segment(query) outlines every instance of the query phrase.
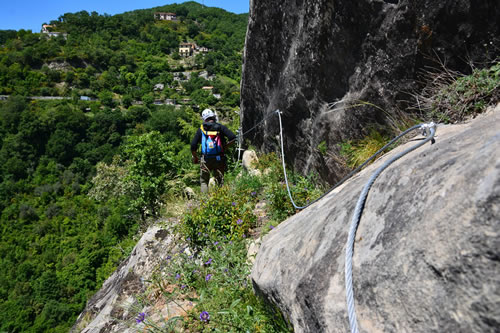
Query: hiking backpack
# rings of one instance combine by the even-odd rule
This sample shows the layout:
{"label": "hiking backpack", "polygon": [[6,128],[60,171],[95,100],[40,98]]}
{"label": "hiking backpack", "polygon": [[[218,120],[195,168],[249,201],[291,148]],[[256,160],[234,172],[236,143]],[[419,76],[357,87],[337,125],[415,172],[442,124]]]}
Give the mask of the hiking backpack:
{"label": "hiking backpack", "polygon": [[219,161],[220,156],[223,152],[223,149],[221,137],[221,133],[218,129],[218,127],[213,128],[213,127],[209,130],[205,131],[203,124],[200,126],[202,133],[202,142],[201,146],[202,150],[202,154],[207,157],[216,157]]}

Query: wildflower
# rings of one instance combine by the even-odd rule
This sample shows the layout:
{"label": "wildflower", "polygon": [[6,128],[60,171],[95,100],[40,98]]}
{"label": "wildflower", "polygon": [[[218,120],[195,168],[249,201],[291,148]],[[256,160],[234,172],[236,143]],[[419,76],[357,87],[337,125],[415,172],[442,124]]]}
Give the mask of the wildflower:
{"label": "wildflower", "polygon": [[205,278],[206,281],[209,281],[211,279],[212,275],[213,274],[207,274]]}
{"label": "wildflower", "polygon": [[210,265],[212,262],[212,258],[208,258],[210,259],[206,262],[205,261],[205,265]]}
{"label": "wildflower", "polygon": [[237,222],[238,225],[242,223],[243,221],[240,219],[238,219]]}
{"label": "wildflower", "polygon": [[219,244],[218,240],[217,242],[216,240],[214,243],[215,246]]}
{"label": "wildflower", "polygon": [[191,241],[191,238],[189,237],[188,236],[187,241]]}
{"label": "wildflower", "polygon": [[200,315],[199,317],[201,321],[208,322],[210,320],[210,316],[208,312],[207,311],[203,311]]}
{"label": "wildflower", "polygon": [[232,206],[236,206],[236,202],[232,202]]}
{"label": "wildflower", "polygon": [[186,288],[186,285],[180,285],[182,286],[179,288],[184,289]]}
{"label": "wildflower", "polygon": [[143,322],[145,319],[146,314],[144,312],[140,312],[142,313],[139,313],[137,319],[136,317],[136,322],[139,323]]}
{"label": "wildflower", "polygon": [[256,192],[254,191],[250,193],[252,194],[250,195],[255,196],[256,194]]}
{"label": "wildflower", "polygon": [[246,235],[244,233],[242,237],[245,238],[246,238]]}
{"label": "wildflower", "polygon": [[226,273],[229,271],[228,268],[225,268],[224,271]]}
{"label": "wildflower", "polygon": [[175,280],[179,280],[181,277],[182,276],[178,273],[177,273],[175,278],[177,279]]}
{"label": "wildflower", "polygon": [[273,225],[270,225],[269,227],[271,230],[275,228]]}
{"label": "wildflower", "polygon": [[171,259],[172,258],[169,254],[166,258],[167,261]]}

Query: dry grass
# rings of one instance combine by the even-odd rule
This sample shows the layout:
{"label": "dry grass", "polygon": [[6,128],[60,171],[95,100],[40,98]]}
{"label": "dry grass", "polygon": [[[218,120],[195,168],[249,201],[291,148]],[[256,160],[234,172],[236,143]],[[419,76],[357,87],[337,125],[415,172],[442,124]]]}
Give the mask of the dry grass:
{"label": "dry grass", "polygon": [[490,105],[496,104],[500,99],[500,62],[496,61],[491,67],[482,69],[474,69],[471,75],[467,75],[448,69],[444,63],[441,63],[439,71],[429,69],[424,74],[424,78],[427,83],[423,90],[419,93],[414,95],[416,102],[416,108],[420,111],[423,118],[427,120],[431,120],[448,123],[453,123],[462,122],[482,112]]}

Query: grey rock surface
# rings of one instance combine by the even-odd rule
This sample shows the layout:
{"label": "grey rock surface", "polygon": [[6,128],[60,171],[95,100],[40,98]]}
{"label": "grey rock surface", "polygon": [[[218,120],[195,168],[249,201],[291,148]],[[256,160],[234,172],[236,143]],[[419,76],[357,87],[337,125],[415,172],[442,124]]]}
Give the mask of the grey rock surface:
{"label": "grey rock surface", "polygon": [[146,289],[146,282],[151,276],[160,262],[165,259],[175,245],[173,234],[167,228],[158,226],[151,226],[142,236],[130,255],[104,283],[100,290],[87,302],[87,306],[78,318],[71,332],[93,333],[116,332],[137,332],[136,328],[132,325],[137,314],[142,311],[135,297]]}
{"label": "grey rock surface", "polygon": [[[339,161],[339,143],[365,136],[370,127],[393,125],[388,114],[404,113],[409,104],[417,104],[411,95],[421,87],[420,71],[430,65],[436,66],[435,60],[437,56],[451,69],[466,72],[470,69],[469,61],[480,64],[500,56],[500,1],[454,0],[433,1],[429,0],[361,0],[357,1],[335,0],[257,1],[251,0],[241,85],[242,126],[244,133],[277,109],[283,111],[286,161],[305,174],[313,170],[332,185],[347,172]],[[270,116],[263,124],[245,136],[260,150],[275,151],[277,144],[275,137],[279,132],[278,117]],[[320,153],[319,144],[326,145],[327,153]]]}
{"label": "grey rock surface", "polygon": [[[496,109],[478,117],[467,124],[438,126],[435,145],[427,144],[394,163],[379,176],[369,193],[356,235],[353,263],[353,279],[355,304],[360,332],[500,332],[500,104]],[[346,304],[344,272],[345,245],[354,207],[362,188],[374,170],[392,155],[416,143],[410,141],[387,154],[336,190],[321,200],[282,223],[265,237],[252,271],[252,278],[256,291],[278,306],[293,325],[295,332],[349,332]]]}

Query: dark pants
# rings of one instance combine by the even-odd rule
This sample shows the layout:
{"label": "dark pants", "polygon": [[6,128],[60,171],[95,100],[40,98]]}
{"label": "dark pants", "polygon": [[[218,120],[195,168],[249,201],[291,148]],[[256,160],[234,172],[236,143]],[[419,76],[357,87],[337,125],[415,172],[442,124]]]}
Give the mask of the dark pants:
{"label": "dark pants", "polygon": [[225,168],[225,158],[222,156],[219,161],[215,158],[207,158],[202,156],[200,163],[201,175],[200,173],[201,193],[208,193],[208,187],[211,174],[214,176],[217,185],[220,186],[223,184],[223,179]]}

